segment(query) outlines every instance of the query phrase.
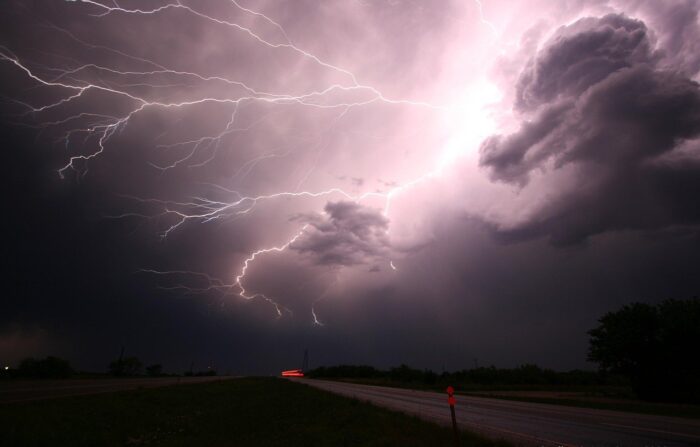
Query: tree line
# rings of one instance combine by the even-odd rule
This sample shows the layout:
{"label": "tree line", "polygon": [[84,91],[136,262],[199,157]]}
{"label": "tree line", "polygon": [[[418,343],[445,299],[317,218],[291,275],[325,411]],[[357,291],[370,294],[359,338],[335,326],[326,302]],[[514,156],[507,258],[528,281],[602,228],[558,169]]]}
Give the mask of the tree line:
{"label": "tree line", "polygon": [[[319,368],[306,372],[310,377],[384,380],[407,385],[422,384],[431,388],[448,384],[465,388],[474,385],[493,387],[524,386],[559,386],[630,385],[638,397],[649,400],[700,403],[700,301],[697,297],[686,300],[667,300],[658,304],[636,303],[630,304],[602,316],[597,327],[588,332],[590,336],[588,360],[598,365],[597,371],[574,370],[562,372],[527,364],[514,368],[480,367],[453,372],[439,372],[415,369],[405,365],[383,370],[368,366],[343,365]],[[53,378],[66,378],[76,373],[68,361],[57,357],[50,356],[43,359],[26,358],[15,368],[6,367],[0,370],[0,377]],[[109,364],[108,371],[112,376],[163,376],[163,365],[155,364],[144,367],[138,358],[121,356]],[[213,369],[195,372],[192,367],[183,375],[217,375]]]}
{"label": "tree line", "polygon": [[308,372],[307,376],[315,378],[330,378],[369,379],[390,381],[398,384],[436,386],[448,385],[459,386],[464,389],[477,385],[491,387],[503,387],[525,385],[568,386],[572,387],[598,385],[626,385],[627,381],[622,376],[603,374],[597,371],[574,370],[562,372],[543,368],[533,364],[525,364],[515,368],[480,367],[450,372],[437,373],[429,369],[419,370],[403,364],[386,370],[379,369],[365,365],[361,366],[343,365],[317,368]]}
{"label": "tree line", "polygon": [[647,400],[692,403],[700,403],[700,300],[696,297],[688,300],[666,300],[658,304],[636,303],[626,305],[616,311],[609,312],[600,318],[597,327],[588,332],[590,336],[588,360],[599,365],[596,371],[575,370],[562,372],[527,364],[514,368],[497,368],[493,366],[438,373],[430,370],[418,370],[405,365],[383,370],[368,366],[343,365],[317,368],[307,373],[309,377],[358,379],[393,382],[400,385],[414,386],[418,384],[429,387],[452,385],[468,389],[477,386],[491,387],[534,386],[562,386],[577,387],[597,385],[608,386],[630,386],[638,398]]}
{"label": "tree line", "polygon": [[656,305],[637,303],[627,305],[617,311],[605,314],[599,321],[598,327],[588,332],[591,337],[588,359],[598,364],[601,371],[623,375],[629,379],[639,398],[655,401],[659,400],[692,403],[700,403],[700,301],[697,297],[687,300],[668,300]]}
{"label": "tree line", "polygon": [[[83,374],[75,370],[68,360],[53,356],[49,356],[39,359],[31,357],[26,358],[19,363],[17,367],[11,368],[7,366],[0,370],[0,378],[56,379],[63,379]],[[123,357],[121,356],[108,364],[107,374],[116,377],[161,377],[171,375],[164,373],[162,364],[152,364],[144,367],[140,359],[134,356]],[[191,369],[183,373],[184,376],[214,376],[218,373],[211,367],[204,371],[195,371]]]}

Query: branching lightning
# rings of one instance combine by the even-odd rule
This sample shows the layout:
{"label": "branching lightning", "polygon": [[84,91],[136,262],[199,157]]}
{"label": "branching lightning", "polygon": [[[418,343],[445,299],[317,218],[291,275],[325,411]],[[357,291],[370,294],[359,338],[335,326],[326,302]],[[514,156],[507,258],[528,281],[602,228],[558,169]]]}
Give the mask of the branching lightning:
{"label": "branching lightning", "polygon": [[[111,139],[128,125],[134,117],[148,109],[172,110],[207,104],[231,106],[230,118],[219,133],[157,146],[165,151],[177,148],[188,148],[185,153],[166,163],[151,165],[161,172],[183,166],[199,168],[215,160],[221,141],[228,135],[249,130],[260,121],[244,126],[236,125],[241,105],[252,103],[275,105],[296,105],[309,108],[338,110],[336,121],[342,118],[350,109],[375,104],[394,106],[424,107],[433,110],[447,110],[444,106],[414,100],[389,98],[375,87],[361,83],[355,73],[326,61],[320,57],[295,45],[281,24],[264,14],[244,7],[235,0],[230,0],[230,5],[239,12],[262,20],[277,30],[281,41],[271,41],[240,23],[215,17],[177,0],[151,9],[130,9],[119,6],[116,2],[108,4],[93,0],[72,0],[95,10],[93,16],[96,20],[115,14],[153,16],[176,10],[218,26],[234,29],[255,43],[276,51],[292,52],[298,56],[347,79],[346,83],[334,83],[300,94],[260,91],[239,80],[221,76],[174,69],[155,61],[139,57],[117,49],[90,43],[55,25],[49,26],[86,48],[100,49],[148,66],[146,70],[124,70],[98,63],[76,63],[61,67],[37,67],[23,60],[8,48],[0,46],[0,62],[11,66],[39,85],[61,92],[61,98],[46,104],[19,103],[26,109],[22,117],[33,116],[42,128],[69,127],[63,134],[62,142],[67,146],[77,137],[95,142],[95,149],[86,154],[72,155],[57,173],[63,178],[69,170],[83,176],[87,173],[89,163],[105,152]],[[323,197],[338,197],[357,202],[370,198],[378,198],[384,201],[383,215],[388,216],[393,198],[440,172],[436,169],[403,184],[393,186],[387,191],[352,194],[340,188],[311,191],[299,190],[311,171],[299,181],[297,190],[260,195],[249,195],[217,185],[210,186],[233,196],[233,200],[221,201],[198,195],[186,201],[176,201],[130,196],[124,198],[157,209],[152,213],[130,212],[109,217],[116,218],[169,218],[172,222],[160,234],[165,239],[187,223],[239,218],[251,213],[258,204],[284,198],[301,200]],[[285,251],[303,236],[309,223],[277,245],[257,250],[247,255],[231,283],[201,272],[143,269],[143,273],[172,278],[186,278],[204,284],[200,286],[175,285],[163,288],[191,293],[217,292],[225,295],[237,295],[246,300],[261,299],[271,303],[279,317],[292,311],[263,293],[248,291],[244,284],[251,266],[262,256]],[[131,105],[124,113],[106,114],[83,111],[55,120],[41,120],[42,115],[58,111],[75,104],[92,91],[123,99]],[[135,86],[147,86],[157,89],[192,81],[225,87],[232,95],[222,97],[204,96],[175,100],[148,97],[136,92]],[[283,150],[272,150],[244,163],[234,177],[243,178],[253,172],[260,162],[286,154]],[[338,277],[312,305],[311,311],[314,324],[322,325],[313,306],[325,297],[338,281]],[[89,81],[89,73],[112,76],[111,83]],[[477,0],[481,21],[495,31],[494,25],[484,19],[481,2]],[[337,93],[361,95],[362,99],[346,100]],[[177,80],[174,84],[157,81],[164,76]],[[393,260],[387,260],[391,270],[397,270]]]}

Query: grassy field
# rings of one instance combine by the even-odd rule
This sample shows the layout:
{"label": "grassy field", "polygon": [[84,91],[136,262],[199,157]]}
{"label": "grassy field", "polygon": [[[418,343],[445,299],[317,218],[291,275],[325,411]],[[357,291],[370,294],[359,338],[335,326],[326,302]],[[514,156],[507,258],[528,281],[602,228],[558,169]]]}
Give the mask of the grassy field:
{"label": "grassy field", "polygon": [[[452,446],[452,431],[412,417],[382,409],[363,402],[334,395],[301,384],[273,378],[246,378],[204,384],[182,385],[161,388],[0,405],[0,445],[9,446],[225,446]],[[472,446],[489,446],[500,445],[469,433],[462,433],[462,444]]]}
{"label": "grassy field", "polygon": [[[587,408],[630,412],[634,413],[700,419],[700,405],[647,402],[629,397],[632,393],[630,389],[605,386],[575,387],[560,387],[536,385],[530,386],[525,385],[517,386],[487,386],[475,385],[464,389],[456,388],[458,394],[469,395],[526,402],[541,403]],[[409,383],[395,382],[384,379],[331,379],[333,380],[372,385],[431,391],[444,392],[444,387],[440,385],[427,385],[419,383]]]}

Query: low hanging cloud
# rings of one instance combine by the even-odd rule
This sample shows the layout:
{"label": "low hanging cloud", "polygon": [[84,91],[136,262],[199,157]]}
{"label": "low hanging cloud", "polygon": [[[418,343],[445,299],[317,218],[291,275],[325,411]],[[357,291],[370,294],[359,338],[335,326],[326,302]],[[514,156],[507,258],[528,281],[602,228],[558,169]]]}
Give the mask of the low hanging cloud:
{"label": "low hanging cloud", "polygon": [[605,231],[629,229],[654,229],[700,223],[697,195],[700,190],[700,153],[695,140],[700,136],[700,88],[680,66],[674,69],[663,48],[655,48],[653,34],[643,22],[617,13],[599,18],[585,18],[562,28],[536,54],[521,73],[516,89],[515,109],[521,116],[520,128],[510,135],[494,135],[484,141],[480,150],[480,165],[488,169],[493,180],[527,188],[535,175],[545,183],[554,171],[567,168],[571,174],[567,184],[549,184],[550,197],[530,219],[498,233],[504,238],[517,239],[547,236],[555,243],[575,243]]}
{"label": "low hanging cloud", "polygon": [[390,252],[390,246],[386,232],[390,221],[377,209],[368,207],[349,201],[340,201],[327,203],[322,214],[305,215],[299,218],[307,221],[308,225],[301,236],[290,245],[291,249],[301,254],[309,256],[316,265],[339,266],[351,266],[365,264],[387,258]]}

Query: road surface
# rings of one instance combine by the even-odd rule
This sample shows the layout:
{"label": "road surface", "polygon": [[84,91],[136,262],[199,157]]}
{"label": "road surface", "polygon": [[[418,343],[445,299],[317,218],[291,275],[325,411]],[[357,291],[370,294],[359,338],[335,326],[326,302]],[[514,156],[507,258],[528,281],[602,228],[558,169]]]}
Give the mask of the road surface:
{"label": "road surface", "polygon": [[94,379],[41,380],[0,381],[0,404],[5,403],[19,402],[69,396],[100,393],[158,387],[169,385],[199,383],[226,379],[228,377],[214,376],[205,376],[203,377],[174,377],[152,378]]}
{"label": "road surface", "polygon": [[[564,446],[675,447],[700,446],[700,420],[561,406],[557,405],[522,402],[458,395],[456,409],[458,424],[462,428],[478,432],[490,437],[504,438],[518,445]],[[451,424],[446,394],[439,393],[308,379],[293,379],[298,382],[343,395],[357,398],[390,409],[412,414],[442,424]]]}

